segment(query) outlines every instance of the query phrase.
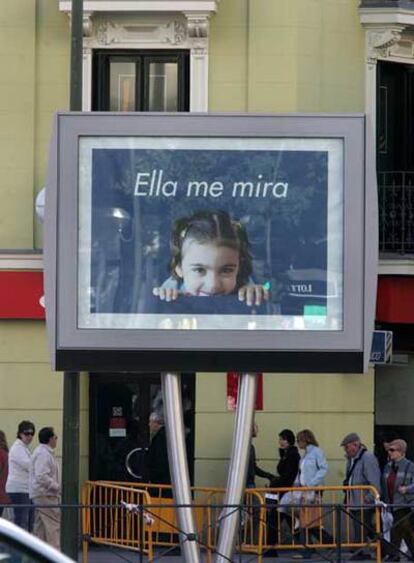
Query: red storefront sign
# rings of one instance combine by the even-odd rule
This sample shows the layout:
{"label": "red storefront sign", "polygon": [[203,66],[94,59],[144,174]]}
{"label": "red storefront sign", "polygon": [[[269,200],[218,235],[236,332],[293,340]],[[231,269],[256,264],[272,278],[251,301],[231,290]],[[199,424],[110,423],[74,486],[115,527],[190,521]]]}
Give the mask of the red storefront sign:
{"label": "red storefront sign", "polygon": [[[228,410],[235,410],[237,406],[238,389],[239,379],[239,373],[235,372],[228,372],[227,375],[227,406]],[[263,410],[263,374],[258,372],[257,376],[257,386],[256,401],[255,410]]]}
{"label": "red storefront sign", "polygon": [[43,271],[0,271],[0,319],[45,319],[45,310],[41,303],[44,295],[43,280]]}
{"label": "red storefront sign", "polygon": [[376,320],[379,322],[396,323],[414,323],[414,276],[380,276],[378,280],[377,305],[377,309]]}

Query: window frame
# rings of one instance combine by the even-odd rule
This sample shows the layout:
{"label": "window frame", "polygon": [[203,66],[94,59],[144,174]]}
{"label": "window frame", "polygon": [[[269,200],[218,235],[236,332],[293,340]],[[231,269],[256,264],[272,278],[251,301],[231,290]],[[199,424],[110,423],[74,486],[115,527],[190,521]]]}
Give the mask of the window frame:
{"label": "window frame", "polygon": [[163,63],[177,63],[178,74],[177,79],[178,90],[177,95],[177,112],[186,112],[190,111],[190,96],[189,71],[190,53],[188,49],[178,50],[145,50],[125,49],[119,50],[97,49],[93,51],[92,86],[92,111],[110,111],[110,64],[112,60],[117,59],[136,63],[135,67],[140,70],[141,76],[136,71],[135,98],[135,111],[148,111],[149,101],[149,72],[150,64],[154,62]]}

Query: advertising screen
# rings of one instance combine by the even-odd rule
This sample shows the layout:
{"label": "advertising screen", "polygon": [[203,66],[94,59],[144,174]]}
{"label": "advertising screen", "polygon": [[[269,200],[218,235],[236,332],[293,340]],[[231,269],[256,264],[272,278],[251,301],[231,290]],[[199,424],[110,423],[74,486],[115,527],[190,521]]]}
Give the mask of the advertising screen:
{"label": "advertising screen", "polygon": [[125,328],[207,330],[341,330],[343,326],[342,288],[343,284],[343,143],[341,139],[245,139],[217,138],[203,139],[181,138],[109,138],[85,137],[80,140],[79,245],[78,328]]}
{"label": "advertising screen", "polygon": [[45,293],[47,322],[52,364],[56,369],[106,371],[239,371],[351,372],[367,370],[375,307],[377,258],[377,206],[373,152],[365,116],[298,115],[290,116],[265,115],[58,113],[51,145],[46,196],[45,233]]}

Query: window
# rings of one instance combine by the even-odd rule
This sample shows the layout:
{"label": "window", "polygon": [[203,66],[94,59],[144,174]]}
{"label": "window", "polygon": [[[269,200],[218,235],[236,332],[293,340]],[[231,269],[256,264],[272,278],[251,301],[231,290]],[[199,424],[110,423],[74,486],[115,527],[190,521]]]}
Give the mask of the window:
{"label": "window", "polygon": [[377,67],[377,170],[379,193],[379,218],[380,252],[405,254],[414,252],[414,226],[413,222],[414,206],[414,129],[413,124],[414,90],[414,65],[383,61],[379,61]]}
{"label": "window", "polygon": [[182,111],[189,111],[189,51],[110,51],[95,51],[93,65],[93,97],[92,110],[97,111],[165,111],[169,112]]}

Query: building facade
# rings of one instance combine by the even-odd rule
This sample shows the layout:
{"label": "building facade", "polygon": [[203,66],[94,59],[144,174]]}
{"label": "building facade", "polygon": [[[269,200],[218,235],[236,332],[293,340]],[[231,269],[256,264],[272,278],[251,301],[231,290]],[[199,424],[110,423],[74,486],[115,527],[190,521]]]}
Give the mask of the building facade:
{"label": "building facade", "polygon": [[[279,0],[84,0],[83,107],[85,111],[190,111],[201,112],[330,113],[367,112],[376,136],[380,210],[380,249],[377,327],[394,331],[395,363],[373,369],[364,375],[334,374],[263,374],[263,409],[256,413],[261,432],[255,443],[261,466],[273,471],[277,454],[277,432],[284,428],[312,428],[330,461],[329,483],[343,482],[343,454],[338,445],[343,434],[357,430],[370,448],[374,444],[374,435],[393,427],[414,444],[414,424],[409,403],[414,353],[413,159],[412,142],[413,114],[414,2],[403,0]],[[35,213],[35,198],[45,183],[49,139],[54,111],[68,109],[69,86],[71,2],[62,0],[4,0],[0,17],[2,87],[0,91],[0,157],[2,165],[0,220],[0,425],[12,442],[18,421],[29,418],[39,427],[52,424],[61,429],[63,376],[49,369],[42,294],[42,226]],[[85,373],[81,375],[81,478],[126,478],[124,463],[126,438],[141,448],[148,443],[147,418],[161,391],[159,374]],[[184,403],[191,469],[195,484],[217,486],[225,482],[235,413],[227,409],[227,374],[211,374],[200,372],[184,375]]]}

